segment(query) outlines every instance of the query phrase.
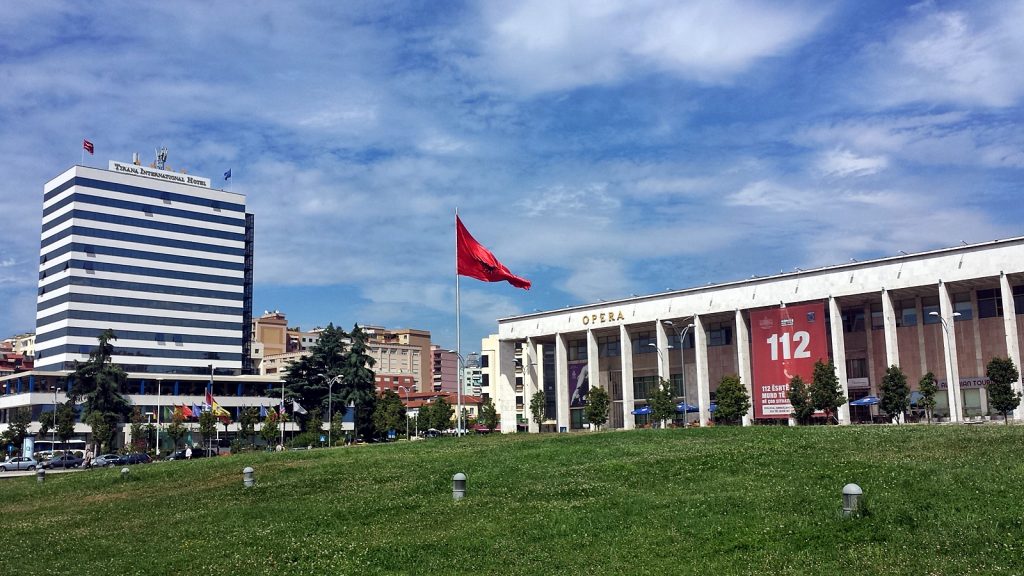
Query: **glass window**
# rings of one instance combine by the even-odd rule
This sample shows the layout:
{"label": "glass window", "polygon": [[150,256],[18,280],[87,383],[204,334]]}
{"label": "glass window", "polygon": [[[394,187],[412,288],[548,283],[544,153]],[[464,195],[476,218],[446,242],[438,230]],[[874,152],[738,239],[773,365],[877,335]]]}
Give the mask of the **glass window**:
{"label": "glass window", "polygon": [[884,328],[884,320],[881,302],[877,304],[871,304],[871,330],[880,330]]}
{"label": "glass window", "polygon": [[723,323],[713,323],[708,325],[708,346],[725,346],[731,344],[731,325]]}
{"label": "glass window", "polygon": [[953,294],[953,309],[955,313],[959,313],[959,316],[954,316],[954,321],[961,321],[973,319],[973,306],[972,306],[970,293]]}
{"label": "glass window", "polygon": [[587,344],[586,339],[580,339],[578,340],[570,340],[568,343],[568,361],[581,360],[587,360]]}
{"label": "glass window", "polygon": [[598,337],[598,347],[599,357],[618,357],[620,354],[620,340],[618,336],[606,336],[602,337]]}
{"label": "glass window", "polygon": [[849,333],[854,332],[860,332],[864,331],[864,312],[863,308],[857,308],[855,309],[847,309],[842,311],[843,328],[845,332]]}
{"label": "glass window", "polygon": [[1012,288],[1013,294],[1015,313],[1019,315],[1020,314],[1024,314],[1024,285],[1019,286],[1015,286]]}
{"label": "glass window", "polygon": [[898,309],[897,320],[897,327],[914,326],[917,324],[917,316],[916,303],[915,299],[906,299],[898,302],[897,305]]}
{"label": "glass window", "polygon": [[867,360],[863,358],[855,358],[851,359],[847,359],[847,378],[863,378],[868,377]]}
{"label": "glass window", "polygon": [[655,353],[656,347],[649,344],[656,344],[656,337],[654,331],[647,331],[634,334],[632,346],[634,354],[640,354]]}
{"label": "glass window", "polygon": [[[686,331],[686,333],[683,345],[683,349],[690,349],[694,348],[694,333],[692,328]],[[670,332],[668,335],[668,342],[670,347],[674,349],[679,349],[679,334]]]}
{"label": "glass window", "polygon": [[634,375],[633,384],[634,382],[634,398],[638,400],[647,399],[651,392],[655,391],[658,383],[658,379],[657,375],[639,376]]}
{"label": "glass window", "polygon": [[1000,291],[997,289],[991,289],[987,290],[977,290],[978,318],[1003,317],[1003,312]]}
{"label": "glass window", "polygon": [[[921,299],[922,305],[922,312],[923,324],[936,324],[940,322],[939,311],[939,299],[937,295],[932,297],[924,297]],[[936,312],[936,315],[932,315],[931,312]]]}

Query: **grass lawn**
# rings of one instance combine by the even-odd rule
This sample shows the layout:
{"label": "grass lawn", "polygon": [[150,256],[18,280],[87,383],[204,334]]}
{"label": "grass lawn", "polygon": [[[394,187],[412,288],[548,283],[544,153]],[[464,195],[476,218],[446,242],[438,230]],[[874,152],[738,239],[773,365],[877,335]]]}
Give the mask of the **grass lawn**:
{"label": "grass lawn", "polygon": [[[0,520],[3,524],[5,572],[23,574],[481,574],[994,574],[1024,574],[1024,426],[919,426],[726,428],[478,437],[311,451],[258,454],[133,466],[129,482],[120,480],[118,468],[50,476],[41,487],[33,477],[0,480]],[[870,514],[858,519],[840,519],[841,487],[851,481],[864,488]],[[451,476],[460,471],[468,475],[468,498],[456,503],[451,498]],[[241,469],[253,465],[258,486],[243,489]]]}

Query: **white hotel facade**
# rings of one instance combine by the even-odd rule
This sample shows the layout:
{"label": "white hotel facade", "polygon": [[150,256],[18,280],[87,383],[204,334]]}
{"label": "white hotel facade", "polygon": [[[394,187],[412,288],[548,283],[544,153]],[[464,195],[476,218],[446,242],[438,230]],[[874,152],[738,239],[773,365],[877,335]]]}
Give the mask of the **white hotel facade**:
{"label": "white hotel facade", "polygon": [[[879,394],[879,385],[888,365],[900,365],[913,390],[924,373],[933,372],[940,386],[936,416],[954,422],[985,419],[990,414],[985,387],[985,366],[995,356],[1011,358],[1020,370],[1021,333],[1024,328],[1024,237],[1008,239],[732,282],[500,319],[493,360],[495,373],[494,394],[503,432],[539,429],[530,416],[530,399],[538,390],[545,393],[547,423],[565,431],[585,427],[578,385],[594,383],[606,389],[613,400],[608,427],[629,429],[645,423],[645,418],[634,414],[661,377],[672,382],[677,400],[685,399],[700,410],[690,421],[708,425],[718,382],[726,375],[738,375],[756,406],[774,383],[767,377],[765,346],[779,343],[778,334],[765,339],[766,318],[799,309],[798,320],[811,322],[823,354],[833,361],[843,393],[851,400]],[[877,408],[846,406],[837,415],[842,424],[878,417]],[[781,420],[757,420],[754,406],[744,419],[744,424]],[[1024,420],[1024,406],[1010,416]]]}

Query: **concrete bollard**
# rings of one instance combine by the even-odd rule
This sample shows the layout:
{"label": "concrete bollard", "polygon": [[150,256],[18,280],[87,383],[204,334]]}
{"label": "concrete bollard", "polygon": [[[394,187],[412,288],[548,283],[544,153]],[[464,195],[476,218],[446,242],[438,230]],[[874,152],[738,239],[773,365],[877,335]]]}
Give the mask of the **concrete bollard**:
{"label": "concrete bollard", "polygon": [[251,467],[247,467],[242,470],[243,476],[243,483],[245,488],[251,488],[254,483],[254,469]]}
{"label": "concrete bollard", "polygon": [[123,480],[127,480],[130,472],[129,468],[125,467],[123,467],[120,472],[121,478]]}
{"label": "concrete bollard", "polygon": [[855,484],[851,483],[844,486],[842,490],[843,508],[843,517],[849,517],[858,512],[860,505],[860,499],[863,494],[862,488]]}
{"label": "concrete bollard", "polygon": [[453,499],[457,501],[465,497],[466,489],[466,475],[462,473],[458,473],[453,476],[452,483]]}
{"label": "concrete bollard", "polygon": [[45,482],[45,470],[42,465],[37,465],[36,469],[36,473],[37,483],[41,484]]}

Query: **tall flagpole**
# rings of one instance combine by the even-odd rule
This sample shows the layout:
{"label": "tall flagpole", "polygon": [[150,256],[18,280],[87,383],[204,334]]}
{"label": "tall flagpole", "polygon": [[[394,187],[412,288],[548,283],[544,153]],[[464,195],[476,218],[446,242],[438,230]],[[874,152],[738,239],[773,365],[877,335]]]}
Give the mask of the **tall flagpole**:
{"label": "tall flagpole", "polygon": [[[461,316],[460,293],[460,286],[458,270],[458,229],[456,225],[455,268],[456,306],[456,334],[457,344],[456,348],[457,358],[457,400],[456,435],[461,437],[462,431],[462,372],[460,368],[462,360],[461,351]],[[458,209],[456,206],[455,211],[456,220],[458,218]]]}

